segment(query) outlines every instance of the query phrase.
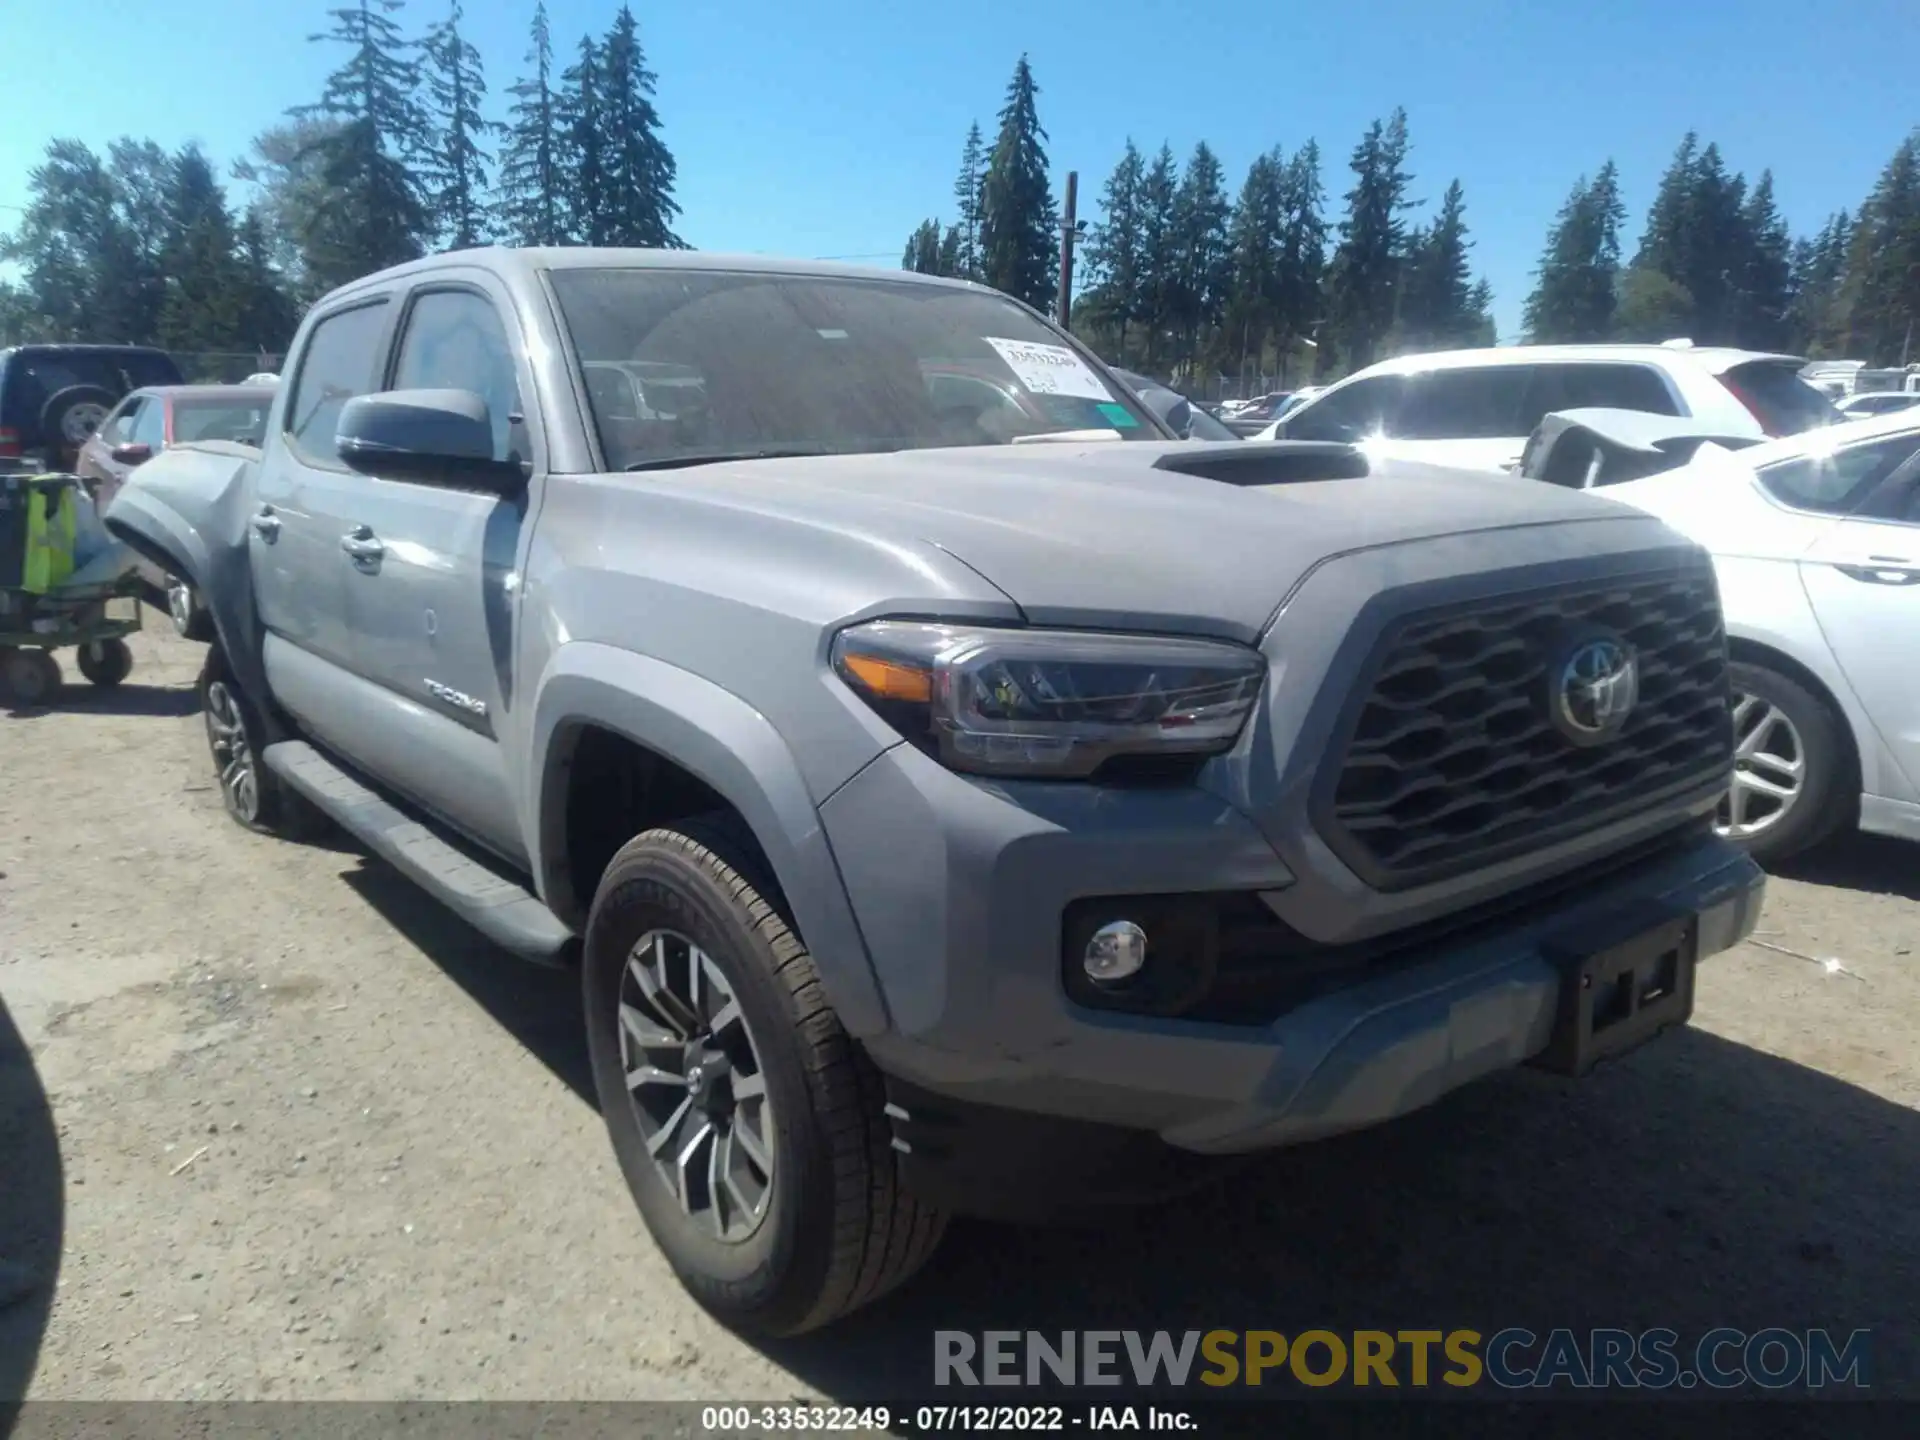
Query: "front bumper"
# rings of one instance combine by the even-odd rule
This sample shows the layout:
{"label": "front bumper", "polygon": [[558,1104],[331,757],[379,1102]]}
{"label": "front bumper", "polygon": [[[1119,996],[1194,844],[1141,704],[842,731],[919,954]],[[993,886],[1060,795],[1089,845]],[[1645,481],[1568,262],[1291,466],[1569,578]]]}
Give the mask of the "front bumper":
{"label": "front bumper", "polygon": [[883,756],[828,800],[821,812],[890,1011],[890,1030],[865,1042],[882,1071],[916,1087],[964,1103],[1150,1132],[1186,1151],[1221,1155],[1277,1147],[1379,1123],[1423,1107],[1465,1083],[1536,1058],[1548,1045],[1559,1001],[1561,974],[1547,956],[1553,940],[1635,914],[1695,916],[1700,958],[1728,948],[1753,931],[1765,882],[1754,863],[1695,826],[1631,864],[1451,940],[1391,956],[1263,1025],[1230,1025],[1092,1011],[1072,1004],[1061,983],[1061,916],[1067,903],[1087,895],[1286,890],[1294,879],[1258,830],[1235,808],[1199,790],[1119,792],[1088,787],[990,785],[962,779],[903,745]]}

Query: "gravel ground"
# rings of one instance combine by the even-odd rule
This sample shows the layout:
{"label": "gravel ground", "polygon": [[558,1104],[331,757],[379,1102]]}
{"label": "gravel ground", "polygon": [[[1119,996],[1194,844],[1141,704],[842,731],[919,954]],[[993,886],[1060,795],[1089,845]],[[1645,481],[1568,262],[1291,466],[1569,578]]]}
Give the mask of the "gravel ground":
{"label": "gravel ground", "polygon": [[686,1300],[631,1209],[593,1108],[571,977],[519,965],[452,920],[376,860],[253,837],[226,821],[212,786],[191,688],[201,649],[150,628],[128,685],[112,696],[70,685],[55,709],[0,720],[0,1399],[871,1398],[926,1390],[935,1328],[1630,1327],[1873,1327],[1875,1388],[1920,1391],[1915,1295],[1920,1295],[1920,850],[1854,839],[1773,886],[1759,939],[1703,969],[1694,1027],[1571,1086],[1530,1072],[1488,1082],[1395,1126],[1270,1158],[1215,1193],[1094,1230],[1028,1231],[962,1225],[911,1289],[822,1337],[758,1348],[723,1331]]}

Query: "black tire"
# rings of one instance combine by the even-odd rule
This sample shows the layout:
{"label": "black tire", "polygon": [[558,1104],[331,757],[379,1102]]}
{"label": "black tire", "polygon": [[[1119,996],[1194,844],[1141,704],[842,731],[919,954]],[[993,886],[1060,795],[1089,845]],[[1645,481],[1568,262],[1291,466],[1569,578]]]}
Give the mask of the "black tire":
{"label": "black tire", "polygon": [[[829,1007],[811,958],[795,933],[749,877],[756,869],[723,825],[696,821],[640,834],[617,853],[602,878],[591,909],[583,951],[584,1006],[596,1087],[616,1157],[648,1229],[691,1295],[726,1325],[751,1335],[786,1336],[817,1328],[891,1291],[922,1267],[945,1231],[946,1215],[914,1198],[899,1184],[881,1076]],[[771,1197],[757,1228],[741,1240],[725,1242],[693,1220],[648,1152],[634,1100],[625,1083],[620,1038],[621,988],[636,941],[659,928],[674,931],[698,945],[721,971],[746,1021],[773,1118]]]}
{"label": "black tire", "polygon": [[[323,827],[320,813],[261,762],[260,748],[265,729],[258,710],[234,678],[223,651],[216,647],[208,652],[197,686],[208,737],[215,781],[229,815],[245,829],[286,839],[305,839]],[[232,768],[239,761],[250,779]]]}
{"label": "black tire", "polygon": [[[80,384],[56,392],[44,404],[39,418],[42,441],[49,452],[63,454],[77,450],[117,403],[117,397],[100,386]],[[74,412],[84,409],[99,410],[92,425],[84,426],[85,434],[70,435],[65,432]]]}
{"label": "black tire", "polygon": [[58,694],[63,678],[57,661],[50,651],[22,648],[0,651],[0,688],[15,705],[24,708],[32,708],[47,704]]}
{"label": "black tire", "polygon": [[1735,661],[1730,667],[1730,682],[1736,701],[1748,694],[1779,709],[1799,735],[1804,768],[1799,797],[1777,821],[1748,838],[1731,837],[1758,862],[1768,867],[1822,843],[1852,819],[1855,800],[1851,785],[1856,763],[1841,721],[1830,704],[1795,679],[1763,665]]}
{"label": "black tire", "polygon": [[78,647],[76,653],[77,665],[82,675],[93,685],[102,689],[112,689],[121,684],[131,672],[133,661],[131,650],[122,638],[110,638]]}

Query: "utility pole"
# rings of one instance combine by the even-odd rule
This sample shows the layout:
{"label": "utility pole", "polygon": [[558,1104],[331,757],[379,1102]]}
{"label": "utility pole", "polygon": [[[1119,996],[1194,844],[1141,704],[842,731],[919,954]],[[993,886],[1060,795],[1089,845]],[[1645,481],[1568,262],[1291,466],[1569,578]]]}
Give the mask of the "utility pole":
{"label": "utility pole", "polygon": [[1079,227],[1076,215],[1077,195],[1077,172],[1069,172],[1066,182],[1064,213],[1062,219],[1062,231],[1057,302],[1057,321],[1063,329],[1070,328],[1074,249]]}

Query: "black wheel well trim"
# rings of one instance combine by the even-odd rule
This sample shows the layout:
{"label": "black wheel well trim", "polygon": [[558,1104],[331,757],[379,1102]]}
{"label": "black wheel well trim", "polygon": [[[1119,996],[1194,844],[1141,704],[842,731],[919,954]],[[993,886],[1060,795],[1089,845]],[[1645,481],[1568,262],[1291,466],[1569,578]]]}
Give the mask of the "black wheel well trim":
{"label": "black wheel well trim", "polygon": [[1777,672],[1806,691],[1828,711],[1842,740],[1845,769],[1842,776],[1853,803],[1857,803],[1863,781],[1859,742],[1850,717],[1826,682],[1802,662],[1765,642],[1731,634],[1728,638],[1729,663],[1742,663]]}

